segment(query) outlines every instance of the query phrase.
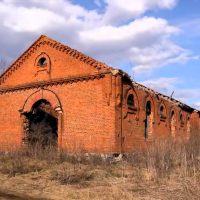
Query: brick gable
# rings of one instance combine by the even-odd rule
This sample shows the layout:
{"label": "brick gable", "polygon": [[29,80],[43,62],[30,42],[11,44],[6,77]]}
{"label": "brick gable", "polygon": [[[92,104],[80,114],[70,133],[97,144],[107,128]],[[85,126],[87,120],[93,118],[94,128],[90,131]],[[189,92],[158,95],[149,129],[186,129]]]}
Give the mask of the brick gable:
{"label": "brick gable", "polygon": [[[78,76],[95,74],[101,72],[109,71],[112,68],[85,55],[71,48],[42,35],[42,36],[35,41],[6,71],[0,76],[0,88],[14,87],[14,86],[36,82],[41,81],[45,81],[69,77],[73,77]],[[46,58],[46,66],[39,66],[40,59]]]}

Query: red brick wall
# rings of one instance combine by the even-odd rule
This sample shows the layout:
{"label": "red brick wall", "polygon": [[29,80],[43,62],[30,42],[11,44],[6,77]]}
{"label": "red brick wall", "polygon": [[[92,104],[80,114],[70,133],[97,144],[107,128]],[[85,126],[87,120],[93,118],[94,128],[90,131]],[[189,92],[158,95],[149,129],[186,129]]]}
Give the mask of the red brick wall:
{"label": "red brick wall", "polygon": [[[175,132],[173,136],[176,139],[188,136],[188,131],[187,120],[190,116],[190,125],[191,133],[195,131],[199,131],[199,113],[192,113],[182,110],[179,106],[175,105],[167,100],[157,96],[153,93],[137,86],[132,87],[129,81],[122,80],[121,74],[116,76],[109,73],[102,78],[95,78],[92,80],[80,80],[62,84],[45,86],[44,89],[39,87],[30,89],[17,90],[0,94],[1,101],[0,102],[0,141],[1,147],[8,145],[10,146],[21,145],[22,133],[22,123],[19,110],[22,110],[25,103],[27,101],[26,105],[31,103],[32,104],[39,99],[46,98],[55,108],[58,104],[51,93],[55,94],[59,100],[62,108],[62,114],[59,123],[62,121],[62,129],[58,136],[59,143],[59,147],[65,148],[66,150],[75,152],[79,151],[94,152],[110,152],[115,153],[130,152],[139,147],[146,144],[145,135],[146,102],[151,100],[151,116],[152,120],[150,126],[148,141],[151,141],[160,137],[167,137],[172,135],[170,126],[171,120],[170,115],[173,110],[175,113]],[[133,94],[135,103],[134,109],[130,109],[127,105],[127,99],[130,94]],[[164,106],[164,114],[166,118],[162,122],[160,112],[160,106]],[[183,124],[181,124],[180,117],[181,113],[183,116]],[[30,97],[32,97],[31,101],[26,100]],[[32,108],[29,104],[26,108]],[[37,94],[35,96],[31,94]]]}
{"label": "red brick wall", "polygon": [[[18,68],[18,69],[13,72],[12,73],[4,82],[5,83],[0,84],[0,88],[11,87],[18,85],[30,83],[38,81],[42,81],[61,78],[82,75],[86,74],[91,74],[98,73],[98,70],[94,67],[84,62],[79,60],[67,53],[56,50],[56,48],[53,48],[46,44],[44,44],[33,51],[29,57],[22,62]],[[42,52],[45,52],[47,59],[49,56],[50,60],[46,68],[45,67],[43,72],[42,69],[39,72],[39,68],[37,65],[39,58],[44,57],[44,53],[42,56]]]}
{"label": "red brick wall", "polygon": [[[113,75],[104,67],[100,69],[80,60],[65,51],[60,51],[46,44],[42,44],[36,48],[34,48],[21,60],[21,64],[6,75],[0,85],[0,144],[2,148],[7,145],[12,146],[21,146],[22,136],[22,118],[19,114],[25,109],[29,108],[38,100],[44,98],[50,102],[54,108],[60,103],[62,107],[62,114],[59,114],[59,129],[58,142],[59,146],[69,151],[108,152],[118,153],[125,152],[130,152],[146,143],[145,134],[146,104],[149,100],[151,103],[151,113],[148,128],[149,129],[148,142],[161,137],[167,137],[172,136],[176,139],[190,136],[189,129],[191,132],[199,132],[199,114],[182,108],[175,103],[151,91],[137,85],[133,85],[130,81],[124,78],[119,74]],[[134,97],[135,106],[131,107],[127,105],[127,98],[131,93]],[[47,58],[47,64],[42,67],[37,66],[38,61],[43,57]],[[173,110],[175,114],[174,116],[173,135],[171,127],[171,114]],[[62,78],[67,78],[71,81],[55,82]],[[55,81],[45,85],[41,86],[42,81]],[[161,105],[164,109],[164,117],[161,116],[160,110]],[[31,88],[26,84],[37,83],[38,85]],[[97,75],[103,73],[103,77],[99,78],[92,75]],[[88,77],[79,81],[76,77],[83,77]],[[28,100],[25,108],[23,108],[26,101],[32,95],[31,99]],[[190,127],[187,123],[188,117],[190,118]],[[10,89],[12,90],[2,92],[2,89]],[[25,88],[17,89],[21,84]],[[182,122],[180,118],[181,113],[183,117]]]}
{"label": "red brick wall", "polygon": [[[187,138],[192,133],[200,131],[199,126],[200,119],[198,113],[191,113],[191,111],[182,109],[181,107],[163,97],[163,98],[150,91],[148,91],[141,87],[136,86],[138,85],[130,86],[132,85],[129,81],[123,80],[123,102],[122,107],[123,111],[122,134],[122,150],[125,152],[129,152],[137,147],[142,146],[146,143],[145,136],[146,102],[151,100],[151,111],[153,115],[152,128],[152,133],[150,130],[148,142],[161,137],[167,137],[171,136],[177,139]],[[136,111],[132,111],[130,108],[129,110],[127,104],[127,100],[129,93],[134,95]],[[171,127],[171,114],[173,110],[175,114],[174,117],[174,125],[175,131],[174,136]],[[160,106],[164,106],[164,116],[167,118],[161,118],[160,111]],[[182,124],[180,118],[180,117],[181,113],[183,117]],[[190,127],[188,129],[188,123],[190,123]],[[187,121],[189,116],[189,122]]]}
{"label": "red brick wall", "polygon": [[[61,147],[62,147],[69,151],[78,151],[101,152],[115,152],[115,109],[115,105],[112,100],[115,96],[108,97],[108,93],[112,95],[112,91],[115,87],[110,86],[111,80],[111,74],[107,74],[104,78],[96,79],[92,80],[75,82],[66,84],[49,86],[45,87],[45,91],[49,90],[55,93],[60,100],[63,112],[62,115],[62,133],[58,137],[58,141],[62,137]],[[11,145],[21,145],[22,131],[20,113],[18,110],[22,109],[25,102],[29,96],[40,89],[39,87],[35,89],[30,89],[0,94],[1,101],[0,102],[0,142],[1,146],[8,144]],[[48,101],[52,102],[50,94]]]}

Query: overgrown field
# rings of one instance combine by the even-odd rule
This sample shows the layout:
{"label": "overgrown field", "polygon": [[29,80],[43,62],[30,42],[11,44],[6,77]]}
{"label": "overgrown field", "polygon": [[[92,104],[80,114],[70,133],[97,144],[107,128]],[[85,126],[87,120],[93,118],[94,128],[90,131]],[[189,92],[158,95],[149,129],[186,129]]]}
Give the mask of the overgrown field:
{"label": "overgrown field", "polygon": [[101,155],[69,154],[65,152],[58,152],[51,148],[44,150],[40,148],[32,148],[27,151],[12,151],[0,153],[0,199],[12,199],[19,200],[28,199],[32,200],[37,199],[53,199],[57,200],[76,199],[103,199],[109,200],[135,199],[152,200],[165,199],[175,200],[184,199],[182,200],[200,199],[200,136],[197,134],[193,134],[189,141],[175,141],[171,139],[159,140],[155,142],[149,143],[148,147],[142,150],[136,151],[128,155],[124,155],[123,159],[119,161],[110,158],[106,158]]}

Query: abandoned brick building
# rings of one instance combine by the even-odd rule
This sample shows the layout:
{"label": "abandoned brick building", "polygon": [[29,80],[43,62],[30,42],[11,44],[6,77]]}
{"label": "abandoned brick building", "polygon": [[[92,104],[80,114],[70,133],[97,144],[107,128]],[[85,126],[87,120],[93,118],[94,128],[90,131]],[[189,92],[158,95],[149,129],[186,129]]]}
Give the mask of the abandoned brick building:
{"label": "abandoned brick building", "polygon": [[51,39],[45,36],[40,36],[0,77],[0,146],[20,146],[29,144],[29,139],[32,132],[37,131],[37,126],[44,122],[48,124],[48,132],[50,132],[50,137],[54,139],[58,148],[62,148],[72,152],[82,151],[93,152],[108,152],[113,153],[130,152],[136,147],[160,137],[189,138],[192,133],[199,130],[199,121],[200,112],[176,100],[147,88],[131,80],[128,74],[118,69],[114,69],[62,44]]}

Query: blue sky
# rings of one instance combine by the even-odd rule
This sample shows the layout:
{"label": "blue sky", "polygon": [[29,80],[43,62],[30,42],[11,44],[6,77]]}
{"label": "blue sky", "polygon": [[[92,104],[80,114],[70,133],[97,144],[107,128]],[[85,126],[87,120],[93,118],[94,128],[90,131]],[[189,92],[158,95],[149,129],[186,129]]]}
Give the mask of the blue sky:
{"label": "blue sky", "polygon": [[67,45],[93,57],[113,67],[120,68],[130,74],[134,80],[162,93],[169,95],[174,91],[173,97],[200,110],[200,83],[199,79],[200,55],[200,0],[103,0],[20,0],[0,0],[0,39],[0,52],[1,58],[9,60],[14,60],[22,53],[42,34],[46,35]]}

